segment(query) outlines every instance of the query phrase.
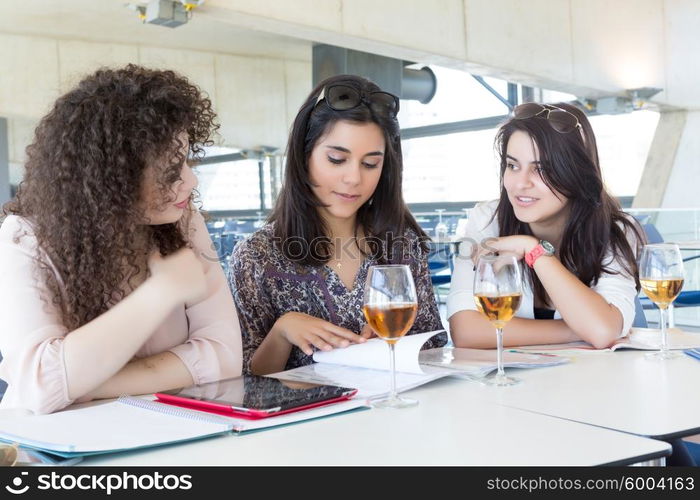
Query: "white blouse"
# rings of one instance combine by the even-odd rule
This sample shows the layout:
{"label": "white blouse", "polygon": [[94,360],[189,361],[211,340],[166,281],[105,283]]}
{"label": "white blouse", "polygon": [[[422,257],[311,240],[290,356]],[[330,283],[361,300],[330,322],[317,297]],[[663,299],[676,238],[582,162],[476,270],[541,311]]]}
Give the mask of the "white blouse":
{"label": "white blouse", "polygon": [[[472,249],[476,249],[486,238],[498,238],[499,230],[497,218],[492,219],[498,204],[497,200],[478,204],[470,213],[463,240],[460,244],[459,253],[454,256],[454,268],[452,274],[451,287],[447,300],[447,318],[462,310],[477,310],[473,297],[474,263],[471,258]],[[635,314],[635,299],[637,295],[635,279],[627,274],[621,264],[616,260],[607,264],[610,259],[606,257],[606,267],[621,274],[602,273],[595,286],[590,287],[621,312],[623,319],[623,326],[619,336],[624,336],[632,326]],[[534,319],[534,296],[528,280],[524,280],[521,304],[515,316],[528,319]],[[634,250],[636,242],[630,234],[630,244]],[[554,311],[554,319],[562,319],[558,311]]]}

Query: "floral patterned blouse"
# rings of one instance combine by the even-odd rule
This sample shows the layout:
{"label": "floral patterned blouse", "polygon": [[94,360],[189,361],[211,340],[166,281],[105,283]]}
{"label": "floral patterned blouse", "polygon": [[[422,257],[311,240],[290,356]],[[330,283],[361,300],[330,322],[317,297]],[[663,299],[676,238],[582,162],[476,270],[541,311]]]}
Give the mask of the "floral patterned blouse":
{"label": "floral patterned blouse", "polygon": [[[237,245],[233,253],[229,270],[229,282],[238,312],[243,342],[243,373],[249,373],[252,356],[279,317],[288,312],[300,312],[325,320],[354,332],[359,333],[366,322],[362,311],[365,283],[369,267],[377,263],[373,257],[366,257],[359,268],[352,290],[348,290],[338,275],[328,266],[309,266],[288,260],[274,241],[273,225],[268,224]],[[421,250],[418,236],[409,229],[403,239],[408,250],[398,263],[409,264],[415,282],[419,308],[414,324],[407,335],[443,329],[437,306],[427,264],[427,254]],[[289,369],[313,363],[312,357],[307,355],[294,345],[285,369]],[[423,348],[441,347],[447,343],[447,333],[442,333],[432,337]]]}

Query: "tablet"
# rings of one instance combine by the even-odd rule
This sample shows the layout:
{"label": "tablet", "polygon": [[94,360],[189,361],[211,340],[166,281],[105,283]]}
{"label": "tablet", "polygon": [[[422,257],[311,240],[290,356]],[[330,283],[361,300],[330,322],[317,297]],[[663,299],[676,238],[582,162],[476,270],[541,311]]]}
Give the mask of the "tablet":
{"label": "tablet", "polygon": [[349,399],[356,394],[357,389],[330,385],[314,384],[253,375],[242,376],[155,394],[158,401],[169,404],[231,416],[247,418],[263,418],[311,408]]}

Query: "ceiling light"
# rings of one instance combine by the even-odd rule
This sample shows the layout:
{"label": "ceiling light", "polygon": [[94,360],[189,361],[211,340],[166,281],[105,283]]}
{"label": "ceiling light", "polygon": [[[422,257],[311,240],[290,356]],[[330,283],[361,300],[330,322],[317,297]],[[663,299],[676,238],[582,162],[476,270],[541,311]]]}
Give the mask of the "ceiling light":
{"label": "ceiling light", "polygon": [[193,9],[203,4],[205,0],[151,0],[145,5],[141,5],[133,3],[127,4],[127,7],[137,12],[139,18],[145,23],[153,24],[172,28],[180,26],[187,23],[191,17]]}

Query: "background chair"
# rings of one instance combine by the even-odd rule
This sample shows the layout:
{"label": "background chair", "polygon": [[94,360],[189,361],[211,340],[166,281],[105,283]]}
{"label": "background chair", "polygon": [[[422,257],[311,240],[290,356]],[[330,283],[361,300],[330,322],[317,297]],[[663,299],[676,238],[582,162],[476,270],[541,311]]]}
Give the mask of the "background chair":
{"label": "background chair", "polygon": [[225,273],[227,273],[231,255],[237,243],[245,238],[239,229],[247,227],[246,224],[234,219],[221,220],[211,221],[206,224],[212,241],[212,249],[216,251],[218,259]]}
{"label": "background chair", "polygon": [[430,273],[431,280],[435,293],[437,302],[443,304],[440,293],[440,286],[448,285],[451,281],[451,276],[453,268],[452,253],[452,244],[446,243],[430,242],[430,252],[428,256],[428,266]]}
{"label": "background chair", "polygon": [[[0,379],[0,400],[2,400],[2,396],[3,397],[7,387],[7,383],[4,380]],[[0,361],[2,361],[2,356],[0,353]]]}
{"label": "background chair", "polygon": [[648,328],[648,323],[646,319],[645,313],[639,295],[635,300],[635,315],[632,327],[639,328]]}

